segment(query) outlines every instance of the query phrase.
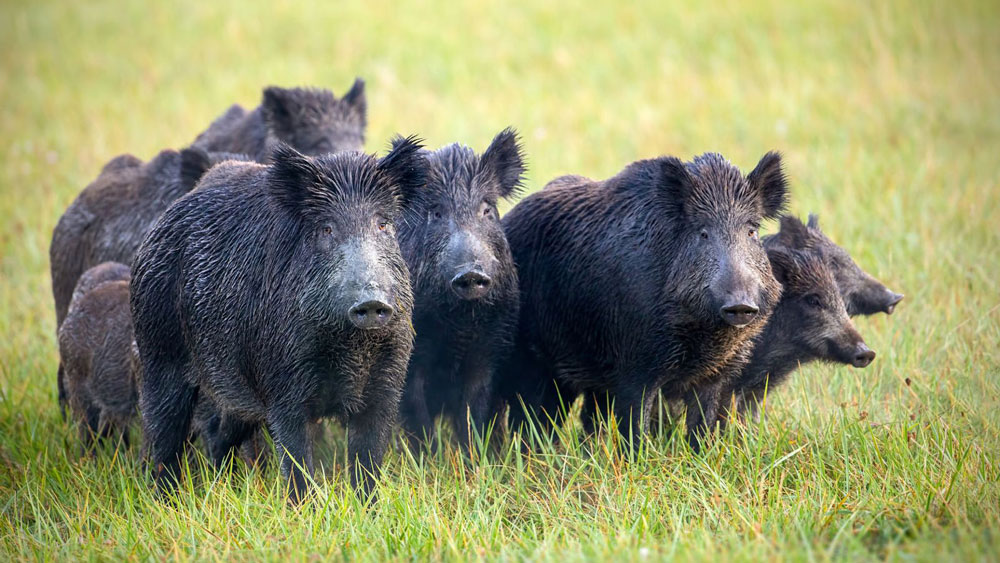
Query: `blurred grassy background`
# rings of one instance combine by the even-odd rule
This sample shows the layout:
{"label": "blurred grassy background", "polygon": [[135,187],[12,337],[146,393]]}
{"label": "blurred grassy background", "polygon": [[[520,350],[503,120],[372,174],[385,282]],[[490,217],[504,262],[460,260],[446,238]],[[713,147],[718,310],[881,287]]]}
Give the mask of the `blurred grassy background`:
{"label": "blurred grassy background", "polygon": [[[651,555],[804,558],[925,556],[995,558],[1000,497],[996,451],[1000,450],[1000,265],[1000,9],[995,2],[720,2],[704,7],[670,1],[612,5],[411,2],[35,2],[0,3],[0,546],[11,558],[164,556],[203,558],[316,553],[371,557],[639,558]],[[220,485],[222,492],[194,491],[190,506],[166,507],[147,495],[131,451],[124,459],[78,460],[73,430],[57,416],[54,377],[56,351],[47,255],[52,228],[65,208],[113,155],[128,152],[147,159],[163,148],[184,146],[232,102],[255,106],[263,85],[318,85],[342,94],[356,75],[367,79],[369,108],[368,151],[382,151],[392,133],[420,134],[432,148],[458,140],[482,150],[498,130],[512,124],[524,135],[531,190],[562,172],[606,178],[637,158],[719,151],[747,170],[770,148],[784,152],[796,213],[820,212],[822,227],[868,270],[907,297],[895,315],[857,321],[879,358],[867,371],[810,365],[773,400],[771,418],[757,438],[722,444],[704,459],[693,458],[673,436],[632,467],[571,449],[532,459],[468,469],[446,453],[425,466],[400,453],[390,461],[383,497],[388,508],[364,512],[337,478],[320,488],[334,500],[313,512],[288,510],[271,487],[275,474]]]}

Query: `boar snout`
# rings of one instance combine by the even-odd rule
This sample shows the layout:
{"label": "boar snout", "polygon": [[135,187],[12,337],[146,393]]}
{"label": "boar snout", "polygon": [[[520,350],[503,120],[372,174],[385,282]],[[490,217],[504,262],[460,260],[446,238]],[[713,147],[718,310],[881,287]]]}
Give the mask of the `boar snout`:
{"label": "boar snout", "polygon": [[492,279],[485,273],[478,268],[473,268],[456,275],[451,281],[451,286],[453,291],[463,300],[475,300],[484,297],[489,291],[492,285]]}
{"label": "boar snout", "polygon": [[872,350],[863,342],[859,342],[856,347],[855,350],[851,365],[858,368],[863,368],[868,366],[873,361],[877,354]]}
{"label": "boar snout", "polygon": [[904,295],[895,293],[887,289],[888,297],[884,310],[887,315],[892,315],[897,304],[903,300]]}
{"label": "boar snout", "polygon": [[358,328],[365,330],[382,328],[389,323],[395,312],[393,307],[387,303],[385,298],[370,298],[362,297],[359,301],[352,306],[349,310],[348,316],[351,323]]}
{"label": "boar snout", "polygon": [[760,309],[754,304],[752,300],[745,299],[743,300],[737,300],[723,306],[720,310],[720,314],[725,322],[733,326],[738,327],[744,326],[748,324],[755,318]]}

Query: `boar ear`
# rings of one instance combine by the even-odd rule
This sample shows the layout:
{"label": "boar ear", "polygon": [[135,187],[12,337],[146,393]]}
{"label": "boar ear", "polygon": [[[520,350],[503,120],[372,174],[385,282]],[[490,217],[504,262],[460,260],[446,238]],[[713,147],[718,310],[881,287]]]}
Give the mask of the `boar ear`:
{"label": "boar ear", "polygon": [[404,206],[413,201],[416,195],[426,182],[428,164],[426,158],[422,152],[422,141],[414,136],[404,138],[398,135],[391,141],[391,149],[389,153],[378,161],[377,167],[379,171],[387,177],[402,200]]}
{"label": "boar ear", "polygon": [[790,215],[783,215],[780,220],[780,229],[776,236],[778,240],[782,245],[792,249],[804,249],[810,246],[810,234],[807,227],[797,217]]}
{"label": "boar ear", "polygon": [[670,156],[658,158],[661,185],[670,195],[668,199],[669,204],[677,210],[682,215],[687,212],[688,204],[694,192],[694,181],[687,167],[680,159]]}
{"label": "boar ear", "polygon": [[808,222],[807,226],[811,229],[815,229],[819,230],[818,218],[817,214],[810,213],[808,217]]}
{"label": "boar ear", "polygon": [[318,181],[320,177],[320,172],[311,158],[300,153],[290,146],[280,142],[275,144],[271,156],[268,187],[273,198],[288,210],[297,213],[303,210],[307,205],[312,193],[312,188]]}
{"label": "boar ear", "polygon": [[506,199],[512,199],[519,196],[523,187],[522,182],[525,169],[523,150],[515,129],[508,127],[497,135],[483,154],[480,161],[480,169],[491,173],[498,180],[500,188],[500,196]]}
{"label": "boar ear", "polygon": [[794,251],[779,248],[767,250],[767,254],[774,277],[782,286],[787,286],[800,276],[800,268],[793,254]]}
{"label": "boar ear", "polygon": [[180,151],[180,162],[179,179],[180,185],[185,193],[193,189],[200,179],[213,165],[212,160],[207,152],[199,148],[187,148]]}
{"label": "boar ear", "polygon": [[780,154],[772,151],[764,155],[755,168],[747,177],[748,184],[757,192],[763,207],[763,214],[765,218],[776,218],[784,209],[787,203],[787,181],[783,172]]}
{"label": "boar ear", "polygon": [[363,125],[366,121],[367,105],[365,90],[365,81],[358,76],[349,91],[343,96],[342,100],[355,110],[361,116]]}
{"label": "boar ear", "polygon": [[297,104],[293,90],[271,86],[264,89],[261,108],[265,121],[276,135],[283,138],[292,132],[293,127],[292,120],[297,111]]}

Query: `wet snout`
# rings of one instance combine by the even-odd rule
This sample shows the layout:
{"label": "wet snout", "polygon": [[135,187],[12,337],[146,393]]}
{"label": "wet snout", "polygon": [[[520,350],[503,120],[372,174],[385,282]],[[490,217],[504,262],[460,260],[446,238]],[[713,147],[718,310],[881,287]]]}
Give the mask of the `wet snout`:
{"label": "wet snout", "polygon": [[877,354],[872,350],[862,341],[856,345],[851,365],[858,368],[863,368],[868,366],[873,361]]}
{"label": "wet snout", "polygon": [[348,315],[350,322],[356,327],[364,330],[377,329],[386,326],[392,318],[395,312],[393,307],[387,303],[384,296],[366,296],[350,307]]}
{"label": "wet snout", "polygon": [[719,273],[713,283],[714,293],[721,297],[715,302],[720,303],[719,314],[725,323],[735,327],[745,326],[754,321],[760,310],[755,296],[760,292],[761,286],[758,278],[750,269],[739,256],[732,255],[730,250],[720,264]]}
{"label": "wet snout", "polygon": [[489,248],[478,236],[469,230],[461,229],[454,232],[450,237],[445,255],[444,271],[452,292],[462,300],[476,300],[485,297],[490,291],[493,285],[493,280],[489,272],[493,262],[496,260]]}
{"label": "wet snout", "polygon": [[455,276],[451,281],[452,290],[462,299],[467,300],[475,300],[484,297],[489,291],[492,284],[492,279],[486,274],[478,269],[470,269]]}
{"label": "wet snout", "polygon": [[904,295],[895,293],[890,290],[886,289],[888,295],[884,310],[885,314],[892,315],[897,304],[903,300]]}
{"label": "wet snout", "polygon": [[759,308],[751,300],[745,299],[743,300],[737,300],[721,307],[720,314],[725,322],[736,327],[744,326],[752,322],[759,312]]}
{"label": "wet snout", "polygon": [[338,299],[341,307],[345,307],[347,320],[356,327],[363,330],[379,329],[390,323],[396,312],[393,305],[392,290],[396,283],[386,258],[381,252],[377,244],[370,240],[359,238],[345,243],[342,274],[343,291]]}

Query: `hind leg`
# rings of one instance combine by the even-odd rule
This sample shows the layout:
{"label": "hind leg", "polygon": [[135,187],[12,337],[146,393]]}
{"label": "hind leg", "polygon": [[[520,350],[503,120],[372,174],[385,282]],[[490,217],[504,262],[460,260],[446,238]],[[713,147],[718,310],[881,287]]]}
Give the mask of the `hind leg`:
{"label": "hind leg", "polygon": [[198,390],[186,382],[181,364],[153,361],[147,363],[141,398],[143,425],[148,451],[154,468],[154,479],[158,489],[162,491],[175,488],[179,480],[184,447],[187,440]]}
{"label": "hind leg", "polygon": [[229,414],[223,414],[217,430],[212,438],[206,440],[210,455],[217,469],[222,469],[227,464],[238,448],[248,440],[259,427],[259,423],[247,421]]}

